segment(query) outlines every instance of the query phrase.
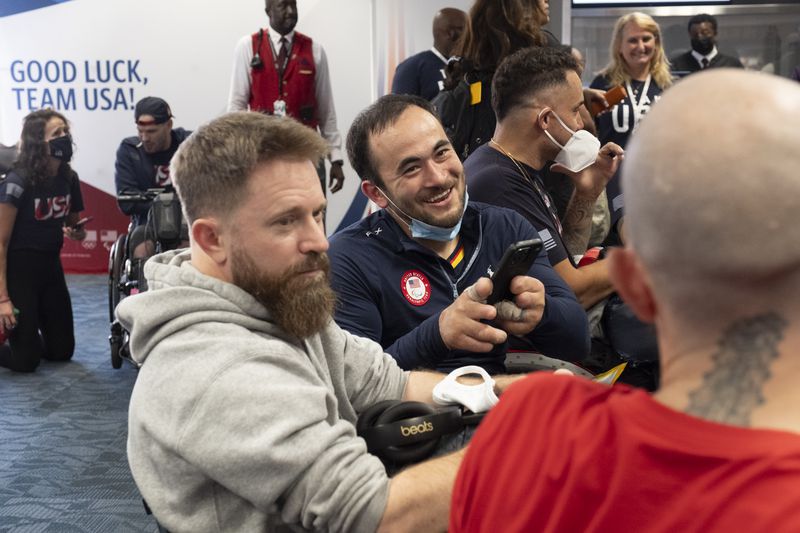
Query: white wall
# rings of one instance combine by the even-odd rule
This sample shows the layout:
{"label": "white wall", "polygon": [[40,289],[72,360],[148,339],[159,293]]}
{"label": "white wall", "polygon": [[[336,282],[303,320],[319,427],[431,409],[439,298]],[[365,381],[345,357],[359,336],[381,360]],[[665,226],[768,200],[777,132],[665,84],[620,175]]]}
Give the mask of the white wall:
{"label": "white wall", "polygon": [[[0,143],[13,144],[18,137],[22,119],[32,108],[42,107],[41,97],[30,106],[25,100],[20,107],[13,89],[33,89],[38,97],[46,90],[76,91],[75,105],[63,110],[72,124],[77,149],[74,164],[82,180],[112,195],[114,191],[113,172],[115,150],[123,137],[135,134],[132,107],[139,98],[153,94],[168,100],[174,112],[176,125],[192,129],[225,111],[234,45],[240,37],[268,24],[263,0],[238,0],[224,3],[205,0],[67,0],[60,4],[0,18]],[[297,28],[323,45],[328,57],[339,127],[343,137],[356,114],[374,100],[401,59],[432,46],[431,19],[437,10],[448,5],[467,10],[472,0],[298,0],[299,20]],[[14,82],[10,66],[14,60],[46,62],[71,62],[78,67],[75,81]],[[82,73],[83,63],[118,59],[138,62],[137,72],[141,80],[100,84]],[[336,228],[358,190],[359,180],[346,161],[344,189],[329,198],[328,231]],[[106,110],[88,110],[82,101],[82,90],[104,89],[113,96],[119,90],[126,101]]]}
{"label": "white wall", "polygon": [[[74,165],[85,182],[113,195],[113,165],[116,148],[123,137],[135,134],[132,106],[142,96],[155,95],[163,97],[171,104],[177,125],[192,129],[225,111],[234,45],[241,36],[268,24],[262,0],[239,0],[232,2],[177,0],[72,0],[51,7],[0,17],[0,143],[13,144],[18,137],[23,117],[33,108],[42,107],[41,95],[47,90],[53,94],[60,89],[64,95],[73,90],[76,97],[64,112],[72,124],[77,147]],[[308,33],[325,47],[329,58],[340,129],[345,133],[355,114],[373,100],[371,24],[371,0],[300,0],[298,30]],[[12,79],[11,65],[14,60],[43,63],[68,61],[77,66],[75,81],[18,82]],[[94,75],[85,76],[83,63],[117,59],[138,61],[137,73],[142,81],[98,84]],[[348,165],[344,190],[330,197],[329,227],[335,228],[357,189],[357,178]],[[83,91],[101,88],[113,95],[119,89],[126,102],[106,110],[88,110],[83,101]],[[14,89],[32,89],[39,98],[29,103],[25,98],[19,106]]]}

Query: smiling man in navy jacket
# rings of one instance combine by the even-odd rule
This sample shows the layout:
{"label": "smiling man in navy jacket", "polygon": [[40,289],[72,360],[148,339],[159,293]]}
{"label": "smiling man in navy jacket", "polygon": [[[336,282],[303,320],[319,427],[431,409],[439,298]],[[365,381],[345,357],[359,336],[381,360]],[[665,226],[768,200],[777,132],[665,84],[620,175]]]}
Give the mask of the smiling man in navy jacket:
{"label": "smiling man in navy jacket", "polygon": [[531,224],[512,211],[468,201],[463,168],[429,103],[419,97],[404,95],[385,95],[355,119],[347,138],[348,157],[362,180],[361,191],[382,209],[331,237],[332,285],[339,296],[335,319],[342,328],[378,342],[405,368],[431,367],[444,371],[475,363],[494,373],[505,371],[504,360],[509,347],[538,351],[550,357],[575,361],[588,354],[589,340],[586,316],[571,290],[553,270],[545,254],[541,253],[527,275],[514,278],[510,286],[515,305],[504,304],[510,312],[498,314],[496,307],[482,303],[491,292],[493,283],[486,277],[510,244],[538,237]]}

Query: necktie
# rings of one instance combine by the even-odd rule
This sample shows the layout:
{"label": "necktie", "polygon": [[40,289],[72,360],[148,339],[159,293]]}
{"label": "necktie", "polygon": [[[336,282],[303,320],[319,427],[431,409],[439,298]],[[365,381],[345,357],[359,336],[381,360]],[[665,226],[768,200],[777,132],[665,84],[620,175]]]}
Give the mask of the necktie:
{"label": "necktie", "polygon": [[281,37],[279,41],[280,43],[280,48],[277,57],[277,68],[282,76],[285,66],[288,53],[287,45],[287,41],[285,37]]}
{"label": "necktie", "polygon": [[708,58],[704,57],[701,59],[702,68],[705,69],[709,66],[709,62]]}

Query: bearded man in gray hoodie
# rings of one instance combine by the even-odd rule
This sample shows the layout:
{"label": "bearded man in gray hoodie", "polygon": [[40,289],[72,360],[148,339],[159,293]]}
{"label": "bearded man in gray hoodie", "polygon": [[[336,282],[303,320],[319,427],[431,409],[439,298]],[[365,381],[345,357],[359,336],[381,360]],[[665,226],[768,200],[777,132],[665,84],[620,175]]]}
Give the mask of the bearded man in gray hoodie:
{"label": "bearded man in gray hoodie", "polygon": [[[293,530],[356,531],[395,530],[441,530],[446,529],[451,489],[463,453],[458,452],[421,463],[389,478],[381,462],[367,451],[354,426],[359,413],[383,399],[431,401],[431,390],[443,376],[431,372],[403,372],[378,344],[343,332],[331,319],[335,298],[328,282],[327,240],[322,229],[326,204],[314,167],[328,149],[320,135],[292,120],[253,113],[232,113],[206,124],[183,143],[172,162],[171,174],[190,225],[191,248],[154,256],[145,267],[149,291],[123,300],[116,313],[130,334],[131,356],[142,365],[130,403],[128,457],[135,482],[160,523],[171,531],[271,531],[288,526]],[[515,378],[497,377],[498,392]]]}

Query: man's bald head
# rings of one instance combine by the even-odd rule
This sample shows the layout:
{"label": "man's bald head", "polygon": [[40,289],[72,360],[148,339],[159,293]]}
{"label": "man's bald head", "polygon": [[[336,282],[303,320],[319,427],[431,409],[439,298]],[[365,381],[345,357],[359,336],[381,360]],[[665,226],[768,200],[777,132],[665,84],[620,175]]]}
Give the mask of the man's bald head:
{"label": "man's bald head", "polygon": [[467,14],[458,8],[444,8],[437,12],[433,19],[432,30],[434,42],[434,46],[444,57],[449,57],[456,43],[462,34],[467,22]]}
{"label": "man's bald head", "polygon": [[622,180],[625,197],[627,226],[633,248],[651,277],[657,294],[683,308],[690,304],[696,312],[705,305],[720,304],[720,295],[762,297],[780,285],[792,286],[800,276],[800,153],[800,85],[776,77],[738,70],[718,69],[687,78],[668,91],[642,122],[627,151]]}

